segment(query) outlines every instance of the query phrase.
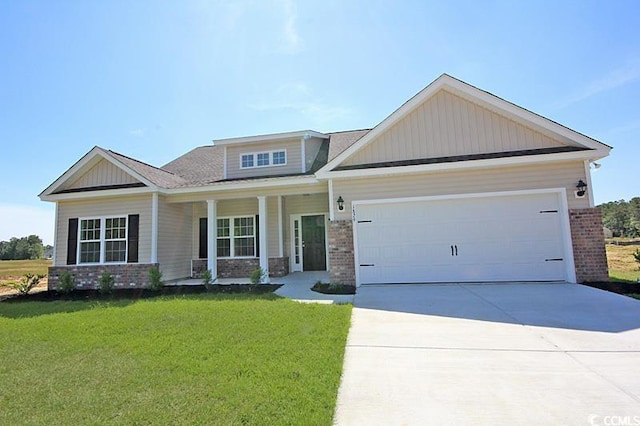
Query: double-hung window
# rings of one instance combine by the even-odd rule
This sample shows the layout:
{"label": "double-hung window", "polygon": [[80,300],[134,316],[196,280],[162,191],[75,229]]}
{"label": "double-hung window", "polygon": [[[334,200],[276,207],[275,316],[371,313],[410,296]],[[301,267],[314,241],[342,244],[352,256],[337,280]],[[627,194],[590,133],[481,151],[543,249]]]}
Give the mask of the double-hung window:
{"label": "double-hung window", "polygon": [[260,152],[258,153],[242,154],[240,158],[240,167],[244,169],[245,168],[264,167],[273,166],[286,165],[286,150],[275,150],[277,151]]}
{"label": "double-hung window", "polygon": [[108,218],[89,218],[80,220],[79,239],[79,263],[122,263],[126,261],[127,249],[127,217],[110,217]]}
{"label": "double-hung window", "polygon": [[243,217],[217,218],[217,257],[255,257],[256,253],[255,249],[256,245],[255,224],[255,219],[253,216]]}

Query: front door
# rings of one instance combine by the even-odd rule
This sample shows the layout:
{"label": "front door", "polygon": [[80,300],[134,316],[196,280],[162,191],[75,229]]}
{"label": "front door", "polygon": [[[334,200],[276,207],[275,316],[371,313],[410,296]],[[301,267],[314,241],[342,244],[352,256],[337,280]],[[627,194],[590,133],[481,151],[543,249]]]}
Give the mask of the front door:
{"label": "front door", "polygon": [[313,215],[311,216],[302,216],[302,245],[303,271],[326,271],[326,256],[325,233],[325,215]]}

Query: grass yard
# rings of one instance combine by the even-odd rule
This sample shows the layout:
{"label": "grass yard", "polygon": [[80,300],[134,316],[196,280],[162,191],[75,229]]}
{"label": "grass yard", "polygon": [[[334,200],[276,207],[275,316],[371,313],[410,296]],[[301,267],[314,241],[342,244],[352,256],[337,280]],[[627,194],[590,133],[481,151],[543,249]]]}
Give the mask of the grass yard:
{"label": "grass yard", "polygon": [[637,282],[637,280],[640,276],[639,264],[634,259],[633,254],[640,246],[634,245],[623,246],[608,244],[606,246],[607,257],[609,268],[609,276],[612,281],[631,282]]}
{"label": "grass yard", "polygon": [[351,305],[315,305],[297,303],[272,295],[235,295],[206,294],[136,301],[98,302],[50,302],[0,303],[0,424],[289,424],[331,424],[335,404],[351,310]]}
{"label": "grass yard", "polygon": [[6,260],[0,261],[0,280],[15,279],[22,276],[27,273],[40,274],[46,274],[49,266],[51,266],[51,260],[45,259],[39,259],[37,260]]}

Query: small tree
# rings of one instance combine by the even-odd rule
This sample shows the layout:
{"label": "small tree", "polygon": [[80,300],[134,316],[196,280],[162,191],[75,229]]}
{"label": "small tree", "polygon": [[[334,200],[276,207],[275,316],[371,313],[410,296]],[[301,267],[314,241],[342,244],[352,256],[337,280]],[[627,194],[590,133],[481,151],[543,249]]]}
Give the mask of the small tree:
{"label": "small tree", "polygon": [[98,287],[98,291],[102,294],[109,294],[113,292],[114,286],[114,277],[108,272],[103,272],[99,278]]}
{"label": "small tree", "polygon": [[12,281],[6,284],[7,286],[17,291],[19,294],[24,295],[28,294],[32,289],[36,287],[45,276],[41,274],[35,275],[36,274],[27,273],[18,281]]}
{"label": "small tree", "polygon": [[639,265],[638,269],[640,270],[640,249],[636,249],[636,250],[633,254],[635,260]]}
{"label": "small tree", "polygon": [[56,290],[61,293],[69,293],[76,288],[75,278],[67,271],[64,271],[59,278],[59,283]]}
{"label": "small tree", "polygon": [[164,284],[162,280],[162,272],[159,268],[154,266],[154,267],[149,268],[148,272],[149,282],[148,288],[153,291],[158,291],[162,288]]}
{"label": "small tree", "polygon": [[210,290],[213,284],[213,279],[211,270],[207,269],[202,273],[203,284],[207,290]]}
{"label": "small tree", "polygon": [[265,274],[264,270],[262,268],[258,268],[254,270],[253,270],[249,278],[252,284],[256,285],[261,283],[262,280]]}

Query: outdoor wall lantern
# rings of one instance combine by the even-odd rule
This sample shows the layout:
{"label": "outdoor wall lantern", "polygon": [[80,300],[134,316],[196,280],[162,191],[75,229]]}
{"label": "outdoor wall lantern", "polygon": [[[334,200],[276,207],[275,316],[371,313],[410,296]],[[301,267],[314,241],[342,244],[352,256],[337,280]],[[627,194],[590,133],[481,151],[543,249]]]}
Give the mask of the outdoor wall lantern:
{"label": "outdoor wall lantern", "polygon": [[585,183],[581,180],[580,179],[578,183],[576,186],[577,190],[576,195],[579,197],[581,197],[585,195],[587,184]]}
{"label": "outdoor wall lantern", "polygon": [[344,210],[344,201],[342,197],[340,195],[337,200],[337,204],[339,212]]}

